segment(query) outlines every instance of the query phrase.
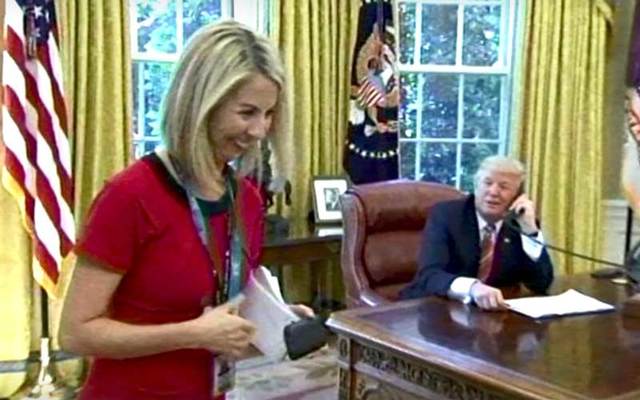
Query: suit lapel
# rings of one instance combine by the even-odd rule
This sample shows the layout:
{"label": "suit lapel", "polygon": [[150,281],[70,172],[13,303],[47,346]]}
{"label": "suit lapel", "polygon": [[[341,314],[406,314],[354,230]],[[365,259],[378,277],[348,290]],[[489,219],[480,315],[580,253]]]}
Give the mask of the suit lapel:
{"label": "suit lapel", "polygon": [[508,264],[503,261],[507,260],[512,260],[515,256],[513,250],[521,246],[515,247],[519,238],[519,234],[516,233],[510,228],[504,224],[503,224],[500,232],[498,245],[500,249],[502,263],[500,266],[503,270],[509,268]]}
{"label": "suit lapel", "polygon": [[470,195],[467,199],[464,206],[463,217],[461,224],[461,229],[462,231],[460,235],[461,247],[464,250],[463,255],[465,268],[472,276],[476,276],[480,259],[480,245],[479,230],[474,201],[474,196]]}

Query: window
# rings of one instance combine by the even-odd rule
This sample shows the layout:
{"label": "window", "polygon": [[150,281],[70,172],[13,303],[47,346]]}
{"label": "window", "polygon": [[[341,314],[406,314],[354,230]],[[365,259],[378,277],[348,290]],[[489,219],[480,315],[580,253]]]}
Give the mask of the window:
{"label": "window", "polygon": [[202,26],[216,21],[221,18],[232,17],[260,31],[265,31],[267,14],[263,11],[268,9],[268,0],[244,0],[234,2],[230,0],[130,0],[132,58],[133,62],[133,101],[134,105],[133,128],[133,142],[134,154],[136,158],[153,150],[161,143],[160,128],[161,103],[168,86],[174,65],[191,35]]}
{"label": "window", "polygon": [[507,148],[510,117],[513,46],[515,34],[516,9],[515,0],[399,0],[399,42],[400,82],[402,93],[399,119],[400,127],[400,175],[405,178],[439,182],[455,186],[464,190],[472,190],[474,173],[480,160],[491,154],[504,154]]}

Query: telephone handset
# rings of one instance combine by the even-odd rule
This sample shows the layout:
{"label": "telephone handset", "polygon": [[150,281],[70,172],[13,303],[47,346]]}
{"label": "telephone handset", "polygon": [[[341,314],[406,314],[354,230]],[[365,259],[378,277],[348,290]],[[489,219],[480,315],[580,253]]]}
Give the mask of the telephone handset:
{"label": "telephone handset", "polygon": [[[518,229],[520,228],[517,222],[518,217],[524,214],[525,210],[526,209],[522,208],[518,210],[514,209],[510,209],[507,213],[504,219],[506,224]],[[524,181],[518,189],[517,193],[514,197],[512,202],[521,196],[524,192]],[[509,207],[512,205],[510,203]]]}

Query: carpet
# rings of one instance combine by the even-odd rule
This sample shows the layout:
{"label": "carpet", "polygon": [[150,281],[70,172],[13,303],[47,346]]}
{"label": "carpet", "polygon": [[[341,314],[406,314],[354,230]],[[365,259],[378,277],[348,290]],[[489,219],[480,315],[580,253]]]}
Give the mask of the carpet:
{"label": "carpet", "polygon": [[336,350],[332,347],[325,347],[317,351],[295,361],[290,360],[277,362],[270,360],[250,360],[238,364],[236,372],[236,385],[234,390],[227,394],[227,400],[333,400],[337,398],[337,378],[338,370],[336,362]]}

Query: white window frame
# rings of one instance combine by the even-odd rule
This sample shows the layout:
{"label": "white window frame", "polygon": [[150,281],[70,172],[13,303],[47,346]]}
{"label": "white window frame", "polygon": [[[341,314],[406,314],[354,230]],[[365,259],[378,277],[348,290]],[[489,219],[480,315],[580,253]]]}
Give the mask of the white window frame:
{"label": "white window frame", "polygon": [[[415,167],[413,172],[416,179],[420,179],[421,143],[456,143],[456,165],[455,177],[456,187],[460,188],[462,181],[462,144],[476,144],[487,143],[498,144],[498,154],[506,154],[510,143],[511,112],[513,103],[512,91],[515,71],[514,64],[514,45],[519,33],[520,20],[519,15],[523,12],[524,2],[515,0],[398,0],[404,4],[416,4],[416,25],[412,64],[399,63],[399,72],[457,75],[463,75],[459,82],[457,120],[457,130],[455,138],[431,138],[423,137],[416,132],[416,137],[410,138],[403,137],[402,128],[399,136],[399,143],[415,143]],[[500,35],[507,40],[501,40],[498,52],[498,59],[495,66],[469,66],[462,63],[462,49],[464,30],[464,7],[458,7],[455,65],[420,64],[420,58],[422,18],[422,5],[501,5],[501,17]],[[464,124],[464,77],[468,75],[496,75],[504,78],[501,87],[500,117],[498,139],[463,138]],[[416,120],[416,129],[422,129],[422,110],[423,94],[421,89],[424,81],[424,75],[418,75],[418,80]]]}
{"label": "white window frame", "polygon": [[[178,61],[180,54],[184,47],[183,33],[183,11],[184,0],[175,0],[176,10],[176,52],[172,54],[157,52],[140,52],[138,46],[136,0],[129,0],[130,29],[130,37],[132,68],[138,68],[138,76],[142,77],[144,64],[140,62],[157,62],[174,63]],[[221,11],[222,19],[234,19],[247,25],[258,32],[266,32],[269,26],[269,18],[268,11],[272,0],[221,0]],[[133,126],[132,138],[134,145],[149,140],[144,135],[144,116],[146,111],[144,107],[144,80],[138,79],[138,92],[137,126]],[[136,158],[142,154],[135,154]]]}

